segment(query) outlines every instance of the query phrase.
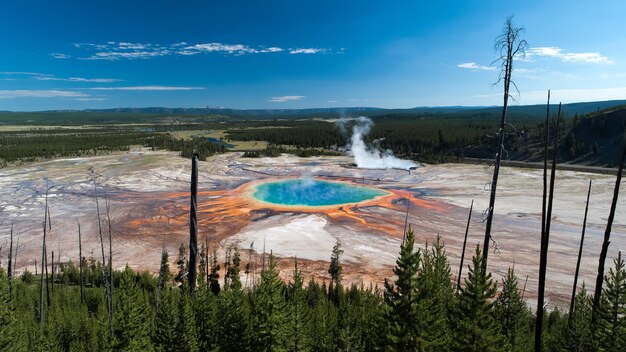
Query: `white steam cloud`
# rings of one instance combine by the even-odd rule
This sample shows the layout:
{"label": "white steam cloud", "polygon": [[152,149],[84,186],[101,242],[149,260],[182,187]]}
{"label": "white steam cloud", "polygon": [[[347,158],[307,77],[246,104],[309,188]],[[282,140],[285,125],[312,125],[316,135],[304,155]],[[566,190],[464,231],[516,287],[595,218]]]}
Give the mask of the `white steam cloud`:
{"label": "white steam cloud", "polygon": [[[357,166],[360,168],[381,169],[388,169],[392,168],[409,170],[419,165],[409,160],[400,159],[394,156],[391,150],[382,151],[376,146],[368,146],[363,138],[368,135],[374,123],[370,118],[363,116],[353,119],[355,123],[352,128],[352,134],[350,140],[349,148]],[[338,125],[341,130],[345,131],[345,125],[348,119],[343,118],[338,121]]]}

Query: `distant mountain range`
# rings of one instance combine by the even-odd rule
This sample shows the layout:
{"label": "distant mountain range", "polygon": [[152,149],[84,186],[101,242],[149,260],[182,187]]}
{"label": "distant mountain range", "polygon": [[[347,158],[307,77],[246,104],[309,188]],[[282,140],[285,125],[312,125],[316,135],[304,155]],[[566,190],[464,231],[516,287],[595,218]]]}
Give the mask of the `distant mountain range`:
{"label": "distant mountain range", "polygon": [[[501,106],[447,106],[443,107],[418,107],[406,109],[389,109],[373,107],[313,108],[305,109],[251,109],[197,108],[170,108],[160,107],[126,108],[72,110],[58,110],[31,112],[20,112],[0,111],[0,124],[69,124],[154,122],[158,120],[183,117],[193,120],[203,121],[206,117],[212,120],[216,117],[224,119],[256,120],[269,119],[283,119],[338,118],[344,116],[355,116],[362,115],[377,119],[409,119],[426,117],[457,118],[475,117],[492,119],[499,118],[501,111]],[[607,110],[616,107],[625,108],[626,100],[612,100],[606,101],[572,103],[562,105],[562,111],[569,117]],[[537,105],[509,106],[509,118],[532,118],[545,117],[546,111],[546,105],[542,104]],[[551,112],[556,113],[558,105],[551,105]]]}
{"label": "distant mountain range", "polygon": [[[80,110],[84,112],[131,113],[168,115],[222,115],[245,116],[301,116],[337,114],[335,115],[363,113],[369,115],[396,113],[456,113],[463,112],[492,113],[501,111],[501,106],[454,106],[432,107],[423,106],[405,109],[390,109],[371,107],[312,108],[304,109],[238,109],[216,108],[174,108],[156,107],[134,108],[92,109]],[[612,100],[608,101],[585,102],[562,104],[562,111],[568,115],[577,114],[586,114],[616,106],[626,105],[626,100]],[[509,112],[513,113],[531,115],[545,115],[546,109],[545,103],[535,105],[517,105],[509,106]],[[556,112],[557,104],[551,104],[551,110]]]}

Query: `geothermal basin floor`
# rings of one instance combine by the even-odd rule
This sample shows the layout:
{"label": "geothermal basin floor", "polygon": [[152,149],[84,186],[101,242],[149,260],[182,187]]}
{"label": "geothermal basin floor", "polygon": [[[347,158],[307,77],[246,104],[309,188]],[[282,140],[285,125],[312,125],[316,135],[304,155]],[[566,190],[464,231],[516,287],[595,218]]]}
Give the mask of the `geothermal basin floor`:
{"label": "geothermal basin floor", "polygon": [[[242,158],[240,152],[214,156],[200,163],[199,188],[199,238],[216,251],[221,263],[227,248],[239,248],[243,265],[250,261],[260,267],[262,251],[276,255],[282,278],[291,279],[293,260],[296,255],[306,277],[328,280],[327,270],[332,248],[338,239],[343,244],[344,283],[380,284],[391,275],[402,239],[407,201],[411,202],[408,222],[415,231],[418,245],[423,248],[439,234],[446,247],[453,278],[456,278],[470,202],[475,201],[466,254],[466,264],[484,235],[484,211],[487,207],[492,169],[479,165],[450,164],[428,165],[410,172],[399,170],[373,170],[344,167],[352,161],[349,157],[323,157],[303,158],[287,155],[276,158]],[[117,269],[127,264],[137,269],[157,272],[163,245],[167,248],[173,266],[181,243],[188,244],[188,225],[190,161],[169,152],[138,149],[129,152],[86,158],[66,158],[0,169],[0,245],[7,249],[11,222],[19,239],[18,271],[34,270],[34,262],[41,254],[41,222],[43,218],[45,177],[52,187],[49,196],[52,229],[48,236],[48,246],[61,261],[78,260],[77,221],[81,223],[84,256],[98,260],[99,247],[94,192],[88,169],[96,170],[102,211],[104,207],[104,185],[109,200],[113,234],[113,262]],[[614,176],[557,170],[552,227],[548,259],[547,292],[548,307],[561,306],[569,299],[578,249],[588,181],[594,180],[579,283],[592,290],[615,180]],[[501,169],[494,217],[492,250],[488,266],[498,281],[513,264],[521,286],[528,275],[525,297],[532,303],[537,287],[541,215],[542,170],[506,168]],[[377,201],[323,208],[273,206],[256,201],[250,195],[251,184],[295,177],[310,177],[384,189],[391,194]],[[626,201],[623,196],[618,204],[606,266],[608,270],[618,250],[626,251]]]}

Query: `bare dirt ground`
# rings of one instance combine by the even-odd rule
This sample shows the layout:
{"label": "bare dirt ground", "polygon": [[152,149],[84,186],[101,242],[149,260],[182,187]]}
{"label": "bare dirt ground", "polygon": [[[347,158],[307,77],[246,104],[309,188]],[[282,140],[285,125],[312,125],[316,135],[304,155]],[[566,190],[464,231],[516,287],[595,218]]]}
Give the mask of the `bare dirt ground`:
{"label": "bare dirt ground", "polygon": [[[250,260],[258,265],[263,248],[277,255],[283,278],[290,279],[293,257],[297,256],[305,274],[321,280],[325,278],[332,247],[338,238],[342,243],[346,283],[380,284],[391,272],[401,241],[407,201],[411,200],[409,222],[416,231],[418,242],[422,247],[440,234],[445,243],[453,275],[457,274],[464,231],[471,200],[475,201],[466,262],[484,236],[483,213],[487,206],[492,169],[479,165],[450,164],[426,166],[410,173],[399,170],[368,170],[343,167],[352,160],[346,157],[298,158],[290,155],[276,158],[243,159],[240,153],[227,153],[200,163],[199,205],[200,238],[206,239],[222,259],[226,247],[238,246],[244,265]],[[173,265],[180,243],[187,243],[190,161],[168,152],[155,152],[139,149],[130,152],[87,158],[60,159],[0,170],[0,255],[5,265],[11,222],[19,239],[18,271],[34,270],[34,261],[40,258],[46,177],[50,188],[49,199],[52,228],[48,238],[48,247],[61,261],[78,260],[77,221],[82,225],[83,255],[97,259],[101,257],[93,185],[88,174],[89,167],[96,171],[102,216],[106,215],[103,198],[105,189],[111,204],[114,266],[121,269],[126,263],[135,268],[157,272],[162,245],[166,245]],[[588,180],[594,179],[581,273],[582,279],[589,288],[593,286],[599,253],[615,181],[613,176],[558,170],[549,254],[547,284],[549,306],[561,305],[569,298],[578,248]],[[521,286],[528,277],[525,298],[532,299],[536,292],[540,230],[542,170],[503,168],[500,177],[493,234],[496,250],[490,254],[489,268],[497,280],[514,264]],[[378,187],[391,191],[391,195],[375,202],[324,209],[274,207],[251,200],[249,182],[298,176],[310,176]],[[618,205],[609,254],[612,259],[619,250],[626,250],[626,200],[622,197]]]}

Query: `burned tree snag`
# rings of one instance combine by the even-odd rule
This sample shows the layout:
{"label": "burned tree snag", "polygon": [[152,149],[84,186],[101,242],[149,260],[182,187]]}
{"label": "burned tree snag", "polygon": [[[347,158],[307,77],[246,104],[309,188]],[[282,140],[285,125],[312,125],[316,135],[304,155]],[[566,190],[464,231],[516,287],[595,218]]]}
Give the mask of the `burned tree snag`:
{"label": "burned tree snag", "polygon": [[472,214],[474,200],[472,200],[469,212],[464,239],[462,250],[462,251],[457,279],[457,285],[456,287],[457,293],[460,289],[460,287],[462,271],[464,261],[464,257],[466,248],[467,240]]}
{"label": "burned tree snag", "polygon": [[525,40],[520,37],[524,31],[524,27],[515,27],[512,21],[512,17],[508,17],[506,21],[501,35],[497,37],[495,47],[499,51],[500,55],[498,59],[493,63],[500,62],[500,74],[498,82],[503,81],[503,105],[501,117],[500,127],[498,131],[499,139],[498,151],[496,152],[493,176],[491,181],[489,206],[487,210],[487,214],[483,250],[483,265],[487,268],[487,263],[491,238],[492,224],[495,205],[497,185],[499,174],[501,161],[504,150],[505,136],[506,136],[505,129],[507,125],[507,111],[509,98],[511,97],[510,90],[511,82],[516,89],[515,83],[512,82],[513,62],[518,56],[524,55],[527,44]]}
{"label": "burned tree snag", "polygon": [[190,222],[189,262],[189,286],[190,294],[193,296],[196,283],[196,274],[197,270],[196,265],[198,251],[197,238],[197,199],[198,177],[198,154],[193,154],[192,159],[191,186]]}
{"label": "burned tree snag", "polygon": [[620,186],[626,153],[626,143],[623,149],[617,174],[613,197],[602,246],[600,255],[594,295],[593,299],[592,322],[592,328],[595,329],[597,318],[597,312],[601,297],[604,274],[604,267],[610,241],[610,236],[614,219],[619,193]]}
{"label": "burned tree snag", "polygon": [[574,309],[575,299],[579,272],[582,254],[585,235],[586,230],[586,226],[589,204],[592,181],[590,179],[589,184],[588,191],[585,210],[584,215],[582,231],[576,267],[575,271],[574,280],[571,299],[570,304],[569,313],[569,317],[568,322],[570,326],[573,321]]}
{"label": "burned tree snag", "polygon": [[541,351],[542,347],[542,336],[543,328],[542,329],[543,320],[545,288],[545,280],[547,268],[547,258],[552,215],[554,188],[556,169],[557,155],[559,136],[559,123],[561,112],[561,104],[559,104],[556,128],[556,135],[554,140],[553,157],[551,171],[547,208],[545,214],[542,214],[542,218],[545,218],[545,227],[542,232],[541,241],[540,258],[537,307],[535,333],[535,352]]}

